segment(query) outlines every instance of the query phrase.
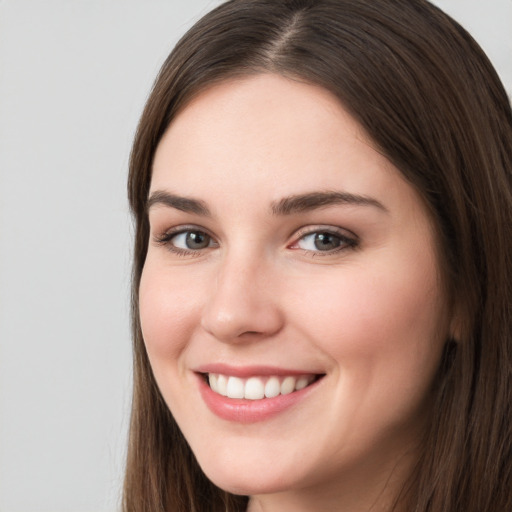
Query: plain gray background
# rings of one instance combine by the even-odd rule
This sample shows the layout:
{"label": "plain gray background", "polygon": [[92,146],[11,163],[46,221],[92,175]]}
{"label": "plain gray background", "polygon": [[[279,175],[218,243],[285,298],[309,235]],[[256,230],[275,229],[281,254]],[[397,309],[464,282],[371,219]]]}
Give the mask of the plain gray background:
{"label": "plain gray background", "polygon": [[[131,228],[125,196],[125,182],[130,145],[140,112],[157,70],[179,36],[203,13],[218,4],[219,0],[0,0],[0,512],[113,512],[118,509],[130,398],[129,280]],[[482,45],[496,65],[508,90],[512,92],[512,0],[437,0],[438,4],[462,23]]]}

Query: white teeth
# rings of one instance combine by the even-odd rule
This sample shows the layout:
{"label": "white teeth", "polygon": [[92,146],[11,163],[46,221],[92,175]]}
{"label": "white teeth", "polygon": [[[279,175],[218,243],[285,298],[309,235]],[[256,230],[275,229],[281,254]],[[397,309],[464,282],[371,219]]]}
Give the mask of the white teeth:
{"label": "white teeth", "polygon": [[212,389],[218,390],[218,377],[220,377],[216,374],[209,374],[208,376],[208,380],[209,384]]}
{"label": "white teeth", "polygon": [[308,378],[306,377],[302,377],[298,379],[295,385],[295,389],[298,390],[304,389],[309,383]]}
{"label": "white teeth", "polygon": [[271,398],[275,397],[279,395],[281,391],[279,379],[276,377],[270,377],[265,386],[265,397],[270,398]]}
{"label": "white teeth", "polygon": [[247,379],[213,373],[208,375],[208,381],[211,389],[218,394],[234,399],[238,399],[259,400],[265,398],[274,398],[281,394],[286,395],[305,388],[315,380],[313,375],[296,377],[294,376],[279,377],[275,376],[267,377],[251,377]]}
{"label": "white teeth", "polygon": [[[227,396],[227,384],[228,380],[226,376],[222,375],[218,375],[217,382],[217,387],[216,391],[223,396]],[[216,389],[214,388],[212,387],[212,389]]]}
{"label": "white teeth", "polygon": [[292,393],[295,389],[295,385],[296,381],[295,377],[289,376],[285,378],[281,384],[281,394],[284,395]]}
{"label": "white teeth", "polygon": [[242,379],[232,376],[230,376],[227,383],[227,394],[228,398],[244,398],[244,382]]}
{"label": "white teeth", "polygon": [[244,396],[246,399],[255,400],[264,398],[265,394],[265,388],[262,380],[256,377],[253,377],[248,379],[245,385],[245,391]]}

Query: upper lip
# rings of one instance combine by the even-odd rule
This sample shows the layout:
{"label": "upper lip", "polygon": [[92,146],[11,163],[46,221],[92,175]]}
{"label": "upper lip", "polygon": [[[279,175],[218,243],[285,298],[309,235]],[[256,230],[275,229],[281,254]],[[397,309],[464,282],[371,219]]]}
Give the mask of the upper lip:
{"label": "upper lip", "polygon": [[261,365],[239,366],[235,366],[223,363],[211,363],[198,366],[194,370],[196,373],[207,374],[213,373],[242,378],[247,378],[253,376],[292,376],[315,375],[324,374],[324,372],[314,371],[303,369],[294,369],[272,366]]}

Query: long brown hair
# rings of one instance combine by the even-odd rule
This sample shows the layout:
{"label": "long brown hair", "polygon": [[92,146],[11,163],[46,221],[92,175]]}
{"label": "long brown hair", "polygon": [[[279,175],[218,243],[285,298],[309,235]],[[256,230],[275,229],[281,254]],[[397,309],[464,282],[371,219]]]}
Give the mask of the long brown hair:
{"label": "long brown hair", "polygon": [[159,393],[147,357],[139,323],[138,289],[149,237],[146,204],[155,149],[167,127],[191,98],[212,84],[241,75],[269,72],[320,85],[333,93],[365,129],[374,142],[420,194],[428,207],[437,230],[444,281],[457,318],[456,338],[447,343],[436,381],[433,412],[429,420],[421,457],[406,489],[410,512],[497,512],[512,510],[512,119],[509,100],[490,62],[469,34],[450,18],[425,0],[229,0],[205,16],[185,35],[163,65],[143,113],[132,150],[128,190],[136,227],[133,279],[134,394],[123,503],[125,512],[239,512],[245,510],[248,498],[229,495],[207,481]]}

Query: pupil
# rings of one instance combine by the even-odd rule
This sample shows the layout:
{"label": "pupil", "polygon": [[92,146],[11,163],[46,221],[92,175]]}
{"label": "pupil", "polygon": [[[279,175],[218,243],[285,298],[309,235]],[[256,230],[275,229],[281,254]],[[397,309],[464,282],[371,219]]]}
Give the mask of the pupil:
{"label": "pupil", "polygon": [[210,239],[208,235],[202,232],[188,232],[186,239],[186,245],[191,249],[200,249],[208,247]]}
{"label": "pupil", "polygon": [[317,250],[324,251],[331,250],[336,248],[340,246],[341,242],[338,236],[329,233],[319,233],[315,236],[314,243]]}

